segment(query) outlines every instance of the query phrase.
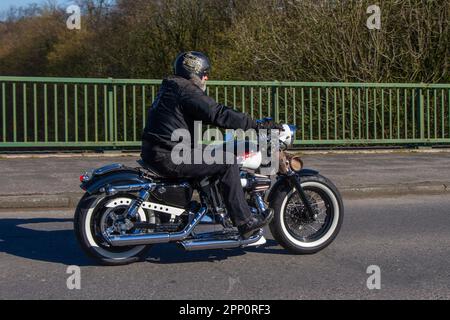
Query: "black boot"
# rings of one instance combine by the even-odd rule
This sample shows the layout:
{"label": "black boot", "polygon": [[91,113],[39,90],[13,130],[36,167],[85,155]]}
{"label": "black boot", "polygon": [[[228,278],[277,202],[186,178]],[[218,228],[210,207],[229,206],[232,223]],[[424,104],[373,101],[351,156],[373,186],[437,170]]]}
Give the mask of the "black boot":
{"label": "black boot", "polygon": [[274,215],[274,211],[271,209],[267,209],[263,216],[261,215],[256,215],[251,217],[245,224],[238,226],[238,229],[240,234],[243,239],[247,239],[258,232],[261,228],[270,223]]}

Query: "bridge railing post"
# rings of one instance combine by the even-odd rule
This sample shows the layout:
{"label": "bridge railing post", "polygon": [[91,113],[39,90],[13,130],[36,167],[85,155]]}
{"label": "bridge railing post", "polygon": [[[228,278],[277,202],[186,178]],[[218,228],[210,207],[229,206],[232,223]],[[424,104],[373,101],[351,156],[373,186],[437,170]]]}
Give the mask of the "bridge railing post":
{"label": "bridge railing post", "polygon": [[421,140],[425,139],[425,129],[424,108],[424,99],[423,92],[422,88],[416,88],[415,91],[416,106],[417,106],[415,111],[417,115],[416,119],[417,123],[417,126]]}
{"label": "bridge railing post", "polygon": [[118,129],[114,127],[114,121],[115,123],[114,114],[114,107],[115,109],[114,102],[114,95],[113,78],[108,78],[109,81],[107,89],[108,91],[108,109],[107,107],[108,113],[108,120],[109,136],[109,140],[114,146],[116,142],[115,139],[115,130]]}

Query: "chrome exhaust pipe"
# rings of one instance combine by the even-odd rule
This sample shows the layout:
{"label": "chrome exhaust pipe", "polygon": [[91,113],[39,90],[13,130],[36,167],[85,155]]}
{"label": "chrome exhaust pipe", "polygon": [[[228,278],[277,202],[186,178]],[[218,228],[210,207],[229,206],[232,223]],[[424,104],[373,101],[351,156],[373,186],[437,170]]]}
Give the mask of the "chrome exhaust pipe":
{"label": "chrome exhaust pipe", "polygon": [[262,228],[259,233],[253,236],[248,239],[226,240],[217,240],[197,239],[182,241],[181,243],[185,250],[188,251],[206,250],[213,249],[226,249],[242,247],[248,246],[253,244],[259,241],[263,237],[263,233]]}
{"label": "chrome exhaust pipe", "polygon": [[207,207],[201,207],[192,221],[182,231],[173,233],[158,233],[150,234],[128,235],[111,236],[105,235],[105,239],[110,245],[114,247],[147,245],[152,244],[173,242],[182,240],[188,237],[201,220],[207,211]]}

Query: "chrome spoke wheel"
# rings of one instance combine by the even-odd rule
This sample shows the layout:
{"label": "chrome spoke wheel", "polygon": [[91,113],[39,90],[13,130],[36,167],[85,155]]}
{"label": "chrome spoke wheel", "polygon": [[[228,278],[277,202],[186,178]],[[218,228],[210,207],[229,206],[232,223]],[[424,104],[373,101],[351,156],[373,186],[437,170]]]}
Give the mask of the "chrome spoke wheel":
{"label": "chrome spoke wheel", "polygon": [[315,241],[323,236],[329,228],[331,220],[332,211],[330,201],[326,194],[318,189],[311,188],[305,189],[305,193],[309,201],[314,214],[314,218],[310,218],[306,208],[297,192],[292,193],[287,200],[286,209],[284,217],[284,221],[288,231],[293,237],[303,242],[310,242]]}
{"label": "chrome spoke wheel", "polygon": [[[113,247],[109,245],[105,239],[105,234],[110,235],[116,235],[121,234],[120,229],[121,224],[124,222],[128,207],[132,199],[130,198],[107,198],[99,202],[88,214],[87,223],[89,222],[89,228],[86,224],[86,233],[90,242],[92,247],[104,256],[110,256],[116,258],[120,258],[135,254],[144,248],[144,246],[134,247]],[[136,218],[133,222],[142,222],[149,221],[144,211],[140,209]],[[141,232],[141,230],[132,229],[126,232],[126,234]]]}

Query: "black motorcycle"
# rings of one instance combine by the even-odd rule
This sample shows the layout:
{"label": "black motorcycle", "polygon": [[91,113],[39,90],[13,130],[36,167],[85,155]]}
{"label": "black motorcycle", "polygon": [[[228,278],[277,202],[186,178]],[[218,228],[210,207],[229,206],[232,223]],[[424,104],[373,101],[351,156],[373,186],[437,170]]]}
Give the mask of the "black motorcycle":
{"label": "black motorcycle", "polygon": [[[175,242],[188,251],[209,249],[240,248],[263,245],[265,241],[263,228],[248,239],[243,239],[234,227],[222,199],[218,177],[204,177],[198,180],[173,179],[162,176],[153,170],[149,164],[138,161],[140,167],[132,168],[119,164],[111,164],[80,176],[82,190],[86,191],[75,210],[74,227],[78,241],[85,252],[102,264],[111,265],[124,265],[144,259],[151,244]],[[292,156],[285,151],[294,139],[295,130],[293,126],[283,125],[284,131],[280,134],[276,152],[280,163],[275,178],[261,173],[262,161],[261,150],[239,155],[243,160],[241,166],[241,182],[247,196],[249,205],[254,214],[267,214],[269,208],[274,210],[274,217],[269,226],[273,236],[278,243],[293,254],[312,254],[324,249],[335,239],[343,223],[344,209],[342,199],[337,189],[332,182],[312,169],[304,169],[302,160],[297,156]],[[200,232],[198,226],[205,224],[218,226],[221,230]]]}

